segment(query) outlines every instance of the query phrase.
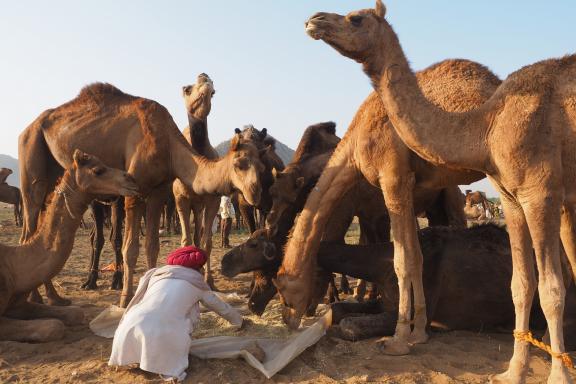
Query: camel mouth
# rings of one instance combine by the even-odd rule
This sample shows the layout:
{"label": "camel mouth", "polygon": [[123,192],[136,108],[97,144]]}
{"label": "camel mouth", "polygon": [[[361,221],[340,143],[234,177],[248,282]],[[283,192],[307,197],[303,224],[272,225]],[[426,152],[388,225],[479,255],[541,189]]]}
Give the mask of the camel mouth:
{"label": "camel mouth", "polygon": [[308,35],[315,40],[319,40],[323,38],[324,36],[324,32],[318,25],[314,23],[312,19],[305,23],[305,30]]}

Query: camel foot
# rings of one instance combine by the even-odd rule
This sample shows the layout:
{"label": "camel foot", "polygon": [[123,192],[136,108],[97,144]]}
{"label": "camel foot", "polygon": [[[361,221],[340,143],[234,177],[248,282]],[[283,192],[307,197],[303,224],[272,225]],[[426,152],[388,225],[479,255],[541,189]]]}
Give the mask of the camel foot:
{"label": "camel foot", "polygon": [[35,289],[31,291],[28,297],[28,301],[32,303],[36,303],[41,304],[43,303],[43,299],[38,290],[39,289]]}
{"label": "camel foot", "polygon": [[215,285],[214,280],[212,275],[207,275],[206,277],[205,275],[205,280],[208,285],[212,291],[217,292],[219,292],[219,290]]}
{"label": "camel foot", "polygon": [[112,290],[122,290],[123,288],[123,275],[122,271],[115,271],[113,277],[111,287]]}
{"label": "camel foot", "polygon": [[397,338],[393,337],[392,339],[384,340],[380,339],[377,343],[381,352],[386,355],[397,356],[406,355],[410,353],[410,346],[406,341],[402,340],[398,340]]}
{"label": "camel foot", "polygon": [[353,293],[351,288],[350,287],[348,280],[346,277],[347,276],[342,275],[341,277],[340,284],[340,291],[345,294],[351,294]]}
{"label": "camel foot", "polygon": [[51,306],[70,306],[72,302],[70,299],[65,298],[55,295],[57,296],[47,297],[47,304]]}
{"label": "camel foot", "polygon": [[89,290],[95,290],[98,288],[97,284],[98,276],[98,272],[96,271],[91,271],[89,274],[88,278],[81,286],[82,289]]}
{"label": "camel foot", "polygon": [[410,335],[408,340],[410,344],[422,344],[426,343],[429,339],[429,337],[427,333],[423,330],[416,331],[415,329]]}

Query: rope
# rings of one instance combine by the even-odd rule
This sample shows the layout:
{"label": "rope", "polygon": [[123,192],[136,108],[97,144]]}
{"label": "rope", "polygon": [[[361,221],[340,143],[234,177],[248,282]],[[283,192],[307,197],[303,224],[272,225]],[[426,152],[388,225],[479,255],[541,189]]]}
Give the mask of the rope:
{"label": "rope", "polygon": [[554,352],[550,346],[534,338],[530,331],[519,331],[515,330],[513,334],[515,339],[521,341],[527,342],[547,352],[553,357],[561,359],[564,365],[569,368],[575,368],[571,358],[568,353],[562,353]]}

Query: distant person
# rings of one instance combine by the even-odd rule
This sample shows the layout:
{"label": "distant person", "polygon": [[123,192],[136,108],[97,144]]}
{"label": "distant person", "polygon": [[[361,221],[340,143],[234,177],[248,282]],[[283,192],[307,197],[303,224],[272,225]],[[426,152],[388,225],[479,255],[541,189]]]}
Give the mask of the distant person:
{"label": "distant person", "polygon": [[149,270],[141,279],[134,297],[129,304],[114,335],[111,355],[108,364],[112,366],[122,366],[138,364],[140,369],[159,374],[164,380],[180,381],[185,378],[188,365],[188,355],[192,340],[190,336],[199,320],[200,308],[199,303],[216,312],[236,327],[241,327],[243,320],[241,315],[232,307],[218,298],[204,281],[203,275],[200,271],[207,259],[205,252],[193,246],[188,246],[174,251],[168,255],[166,266]]}
{"label": "distant person", "polygon": [[230,197],[226,196],[222,196],[220,205],[219,212],[221,219],[221,248],[231,248],[229,241],[229,237],[232,225],[232,219],[235,215],[234,207],[233,206]]}

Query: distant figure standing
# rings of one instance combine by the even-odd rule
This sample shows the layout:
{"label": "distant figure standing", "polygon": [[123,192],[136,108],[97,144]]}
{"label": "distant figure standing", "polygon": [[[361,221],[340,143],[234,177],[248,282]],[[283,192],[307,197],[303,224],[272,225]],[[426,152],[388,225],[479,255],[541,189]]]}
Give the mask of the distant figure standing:
{"label": "distant figure standing", "polygon": [[221,248],[231,248],[229,241],[229,237],[232,225],[232,219],[235,215],[235,213],[230,197],[226,196],[222,196],[220,205],[219,212],[221,219]]}

